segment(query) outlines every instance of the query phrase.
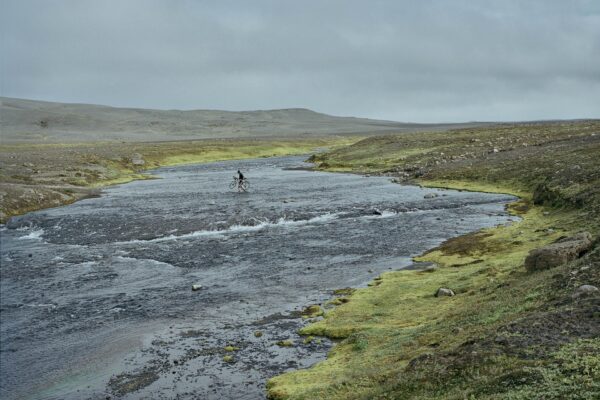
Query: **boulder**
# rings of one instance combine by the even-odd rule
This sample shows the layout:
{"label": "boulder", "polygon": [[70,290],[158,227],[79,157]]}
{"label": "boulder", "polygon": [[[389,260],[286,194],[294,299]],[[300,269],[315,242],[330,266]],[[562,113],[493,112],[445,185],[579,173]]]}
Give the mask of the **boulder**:
{"label": "boulder", "polygon": [[423,196],[425,197],[423,198],[428,199],[432,199],[438,197],[438,194],[436,193],[429,193]]}
{"label": "boulder", "polygon": [[142,155],[138,153],[134,153],[131,157],[130,159],[131,163],[132,164],[136,166],[141,166],[145,165],[145,161],[142,157]]}
{"label": "boulder", "polygon": [[448,296],[454,296],[455,294],[451,289],[445,288],[439,288],[436,293],[435,296],[435,297]]}
{"label": "boulder", "polygon": [[583,232],[570,237],[564,238],[554,243],[537,249],[531,250],[525,261],[525,268],[529,271],[533,271],[544,270],[552,268],[577,258],[583,253],[590,249],[592,245],[592,238],[589,232]]}
{"label": "boulder", "polygon": [[198,284],[193,284],[192,287],[192,291],[197,291],[201,289],[202,289],[202,285]]}
{"label": "boulder", "polygon": [[572,296],[573,298],[577,298],[585,296],[593,295],[597,295],[600,294],[600,290],[598,287],[591,285],[582,285],[576,289]]}
{"label": "boulder", "polygon": [[438,267],[434,265],[429,265],[421,271],[429,273],[434,272],[438,269]]}

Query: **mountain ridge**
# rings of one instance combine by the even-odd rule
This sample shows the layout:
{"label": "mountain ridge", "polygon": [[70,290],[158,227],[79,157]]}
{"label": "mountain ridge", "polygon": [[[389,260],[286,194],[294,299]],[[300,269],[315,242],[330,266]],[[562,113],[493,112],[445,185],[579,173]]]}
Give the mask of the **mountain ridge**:
{"label": "mountain ridge", "polygon": [[279,137],[347,135],[367,135],[389,133],[399,133],[417,130],[435,130],[480,125],[488,123],[446,124],[420,124],[352,117],[333,116],[305,108],[288,108],[267,110],[234,111],[197,109],[189,110],[165,110],[115,107],[104,105],[77,103],[63,103],[5,97],[0,97],[0,125],[2,132],[2,143],[59,143],[101,141],[124,141],[128,142],[263,137]]}

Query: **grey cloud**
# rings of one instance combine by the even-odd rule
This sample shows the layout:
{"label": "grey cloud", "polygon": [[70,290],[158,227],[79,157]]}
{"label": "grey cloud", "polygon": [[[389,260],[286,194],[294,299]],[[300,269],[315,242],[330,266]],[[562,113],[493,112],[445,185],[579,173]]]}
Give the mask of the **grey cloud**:
{"label": "grey cloud", "polygon": [[4,0],[0,17],[2,70],[1,93],[5,96],[154,108],[218,108],[231,110],[306,107],[327,113],[420,122],[598,117],[600,98],[600,3],[593,1],[419,1],[218,1],[56,1]]}

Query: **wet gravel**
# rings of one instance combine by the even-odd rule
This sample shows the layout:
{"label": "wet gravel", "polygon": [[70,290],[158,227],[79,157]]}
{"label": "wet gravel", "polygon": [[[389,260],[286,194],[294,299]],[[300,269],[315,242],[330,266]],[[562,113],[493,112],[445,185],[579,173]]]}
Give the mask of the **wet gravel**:
{"label": "wet gravel", "polygon": [[[157,398],[250,399],[264,398],[265,379],[289,369],[306,367],[324,358],[332,343],[323,338],[307,343],[295,331],[308,321],[298,314],[307,304],[325,304],[336,288],[363,286],[382,271],[410,266],[410,258],[436,245],[447,238],[511,220],[502,209],[511,196],[427,189],[393,184],[386,178],[304,171],[301,156],[164,168],[153,172],[160,179],[134,182],[105,190],[102,197],[18,217],[1,227],[0,271],[1,397],[5,399]],[[249,193],[238,193],[227,188],[232,176],[240,167],[251,182]],[[275,344],[288,339],[294,344],[288,347]],[[202,284],[201,290],[191,291],[192,284]],[[433,192],[437,197],[424,199]]]}

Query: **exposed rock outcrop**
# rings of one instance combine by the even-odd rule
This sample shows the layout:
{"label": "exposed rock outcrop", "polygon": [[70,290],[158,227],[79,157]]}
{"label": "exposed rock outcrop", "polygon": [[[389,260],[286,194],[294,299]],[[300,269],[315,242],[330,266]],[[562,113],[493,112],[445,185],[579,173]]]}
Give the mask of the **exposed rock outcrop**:
{"label": "exposed rock outcrop", "polygon": [[131,156],[130,161],[134,166],[141,166],[145,165],[145,161],[142,156],[142,155],[138,153],[135,153]]}
{"label": "exposed rock outcrop", "polygon": [[598,287],[591,285],[582,285],[576,289],[572,296],[574,298],[585,297],[594,295],[598,295],[600,294],[600,290]]}
{"label": "exposed rock outcrop", "polygon": [[435,296],[436,297],[449,296],[454,296],[455,294],[453,290],[446,288],[439,288],[436,293]]}
{"label": "exposed rock outcrop", "polygon": [[525,268],[529,271],[533,271],[544,270],[552,268],[577,258],[592,247],[592,238],[589,232],[583,232],[570,237],[562,239],[554,243],[531,251],[525,260]]}

